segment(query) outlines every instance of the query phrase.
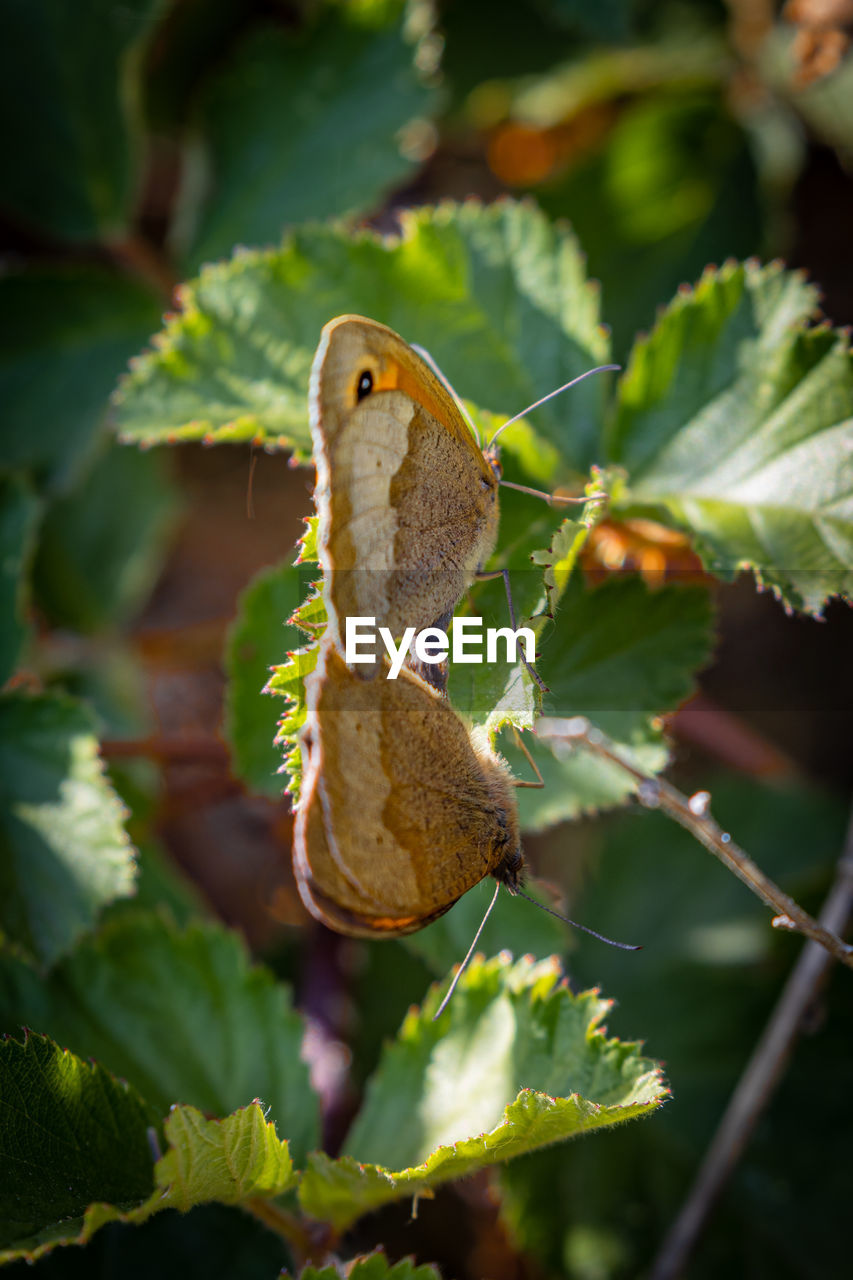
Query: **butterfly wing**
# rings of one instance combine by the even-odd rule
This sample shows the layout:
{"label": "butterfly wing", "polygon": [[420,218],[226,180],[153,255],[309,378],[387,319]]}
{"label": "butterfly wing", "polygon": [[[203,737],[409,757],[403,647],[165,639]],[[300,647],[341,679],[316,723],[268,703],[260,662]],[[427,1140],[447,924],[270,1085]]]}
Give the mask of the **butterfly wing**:
{"label": "butterfly wing", "polygon": [[320,518],[319,547],[330,606],[330,632],[342,648],[339,618],[370,615],[398,636],[410,624],[420,630],[449,614],[494,546],[498,523],[497,476],[481,452],[451,396],[426,363],[392,330],[362,317],[343,316],[325,326],[312,371],[311,418],[317,476],[315,498]]}
{"label": "butterfly wing", "polygon": [[311,912],[339,931],[368,935],[405,933],[418,929],[447,910],[460,896],[486,875],[518,857],[518,819],[511,781],[496,757],[475,751],[464,724],[452,709],[420,680],[404,670],[396,681],[381,679],[367,686],[326,642],[317,669],[307,680],[306,768],[294,839],[294,866],[302,897]]}

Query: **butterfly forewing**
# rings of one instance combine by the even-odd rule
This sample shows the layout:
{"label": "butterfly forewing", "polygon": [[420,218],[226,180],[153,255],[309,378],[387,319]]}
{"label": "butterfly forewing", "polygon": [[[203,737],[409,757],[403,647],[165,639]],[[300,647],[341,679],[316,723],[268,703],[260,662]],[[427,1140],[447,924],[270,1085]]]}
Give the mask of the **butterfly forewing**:
{"label": "butterfly forewing", "polygon": [[325,327],[312,370],[311,419],[317,475],[315,498],[319,515],[318,547],[330,610],[330,635],[341,650],[346,616],[373,617],[398,637],[408,625],[420,630],[449,615],[495,544],[498,519],[498,475],[480,450],[452,397],[427,365],[394,331],[364,318],[345,315]]}

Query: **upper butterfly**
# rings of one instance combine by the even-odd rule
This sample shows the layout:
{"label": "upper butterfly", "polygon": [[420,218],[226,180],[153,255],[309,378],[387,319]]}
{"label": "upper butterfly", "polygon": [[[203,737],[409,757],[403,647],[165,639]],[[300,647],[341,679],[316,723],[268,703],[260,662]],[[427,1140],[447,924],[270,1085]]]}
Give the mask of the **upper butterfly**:
{"label": "upper butterfly", "polygon": [[[325,325],[313,363],[310,388],[310,418],[317,476],[315,501],[319,517],[318,550],[324,577],[330,637],[343,654],[345,617],[369,616],[398,636],[408,627],[446,626],[457,603],[495,546],[499,519],[498,490],[501,475],[496,450],[481,451],[453,397],[425,361],[397,333],[371,319],[344,314]],[[359,674],[371,676],[379,667],[361,666]]]}

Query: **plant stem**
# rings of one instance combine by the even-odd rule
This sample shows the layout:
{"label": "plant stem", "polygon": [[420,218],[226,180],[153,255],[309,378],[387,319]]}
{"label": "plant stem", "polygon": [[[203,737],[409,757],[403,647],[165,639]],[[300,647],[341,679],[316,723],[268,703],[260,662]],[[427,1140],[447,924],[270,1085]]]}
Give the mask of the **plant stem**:
{"label": "plant stem", "polygon": [[314,1233],[307,1223],[290,1211],[281,1207],[271,1200],[260,1197],[253,1197],[241,1203],[241,1207],[286,1241],[295,1256],[294,1260],[300,1265],[307,1261],[323,1261],[333,1246],[335,1237],[327,1224],[313,1224],[319,1229]]}
{"label": "plant stem", "polygon": [[[675,1280],[682,1272],[718,1196],[748,1142],[758,1118],[766,1106],[790,1056],[804,1016],[830,966],[832,958],[824,948],[811,941],[803,949],[769,1021],[735,1089],[682,1208],[664,1240],[650,1272],[650,1280]],[[844,851],[838,865],[835,882],[826,900],[820,918],[825,928],[842,933],[853,909],[853,819],[852,815]]]}
{"label": "plant stem", "polygon": [[178,281],[174,268],[163,253],[140,235],[130,235],[124,239],[111,242],[108,247],[112,257],[118,265],[129,273],[145,280],[154,290],[167,298],[171,298]]}
{"label": "plant stem", "polygon": [[174,763],[178,762],[228,764],[228,752],[223,743],[212,737],[186,735],[169,738],[153,736],[134,739],[102,739],[100,745],[101,753],[109,759],[145,757],[164,763]]}
{"label": "plant stem", "polygon": [[757,896],[776,912],[772,927],[798,932],[821,945],[831,956],[853,969],[853,946],[843,941],[837,934],[814,919],[772,881],[717,823],[710,813],[710,794],[701,790],[689,798],[666,781],[647,774],[622,755],[614,743],[584,717],[574,717],[566,719],[541,718],[535,730],[540,737],[560,739],[582,748],[619,767],[635,780],[637,798],[645,807],[661,809],[692,834],[710,852],[718,858]]}

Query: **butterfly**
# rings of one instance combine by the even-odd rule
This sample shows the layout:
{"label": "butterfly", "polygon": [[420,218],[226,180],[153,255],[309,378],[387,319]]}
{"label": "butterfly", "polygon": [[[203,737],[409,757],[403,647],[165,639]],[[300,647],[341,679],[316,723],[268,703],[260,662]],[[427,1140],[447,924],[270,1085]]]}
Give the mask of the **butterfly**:
{"label": "butterfly", "polygon": [[519,890],[523,859],[513,779],[501,759],[486,746],[476,745],[462,720],[443,698],[418,676],[404,667],[396,680],[363,681],[346,663],[329,638],[323,638],[316,668],[306,679],[306,720],[301,737],[304,781],[294,829],[293,864],[301,899],[313,916],[338,932],[365,937],[392,936],[413,932],[444,914],[463,894],[490,873],[513,893]]}
{"label": "butterfly", "polygon": [[[369,618],[396,637],[409,628],[446,628],[457,604],[495,548],[499,518],[498,488],[502,484],[558,502],[584,501],[545,494],[503,480],[495,439],[481,450],[457,400],[427,361],[397,333],[376,321],[356,315],[342,315],[325,325],[312,366],[309,397],[311,430],[316,471],[315,503],[318,511],[318,548],[331,638],[341,653],[345,651],[345,618]],[[410,664],[439,689],[446,683],[446,667]],[[531,410],[599,369],[582,374],[530,406]],[[512,622],[516,627],[507,571],[502,570]],[[381,660],[360,667],[362,676],[375,676]]]}
{"label": "butterfly", "polygon": [[433,625],[446,627],[455,606],[496,544],[499,517],[498,490],[501,474],[496,450],[480,450],[456,401],[431,368],[401,337],[385,326],[361,316],[343,315],[325,325],[312,367],[309,401],[315,465],[319,560],[324,573],[330,636],[343,653],[343,618],[371,617],[397,637],[410,625],[418,631]]}

